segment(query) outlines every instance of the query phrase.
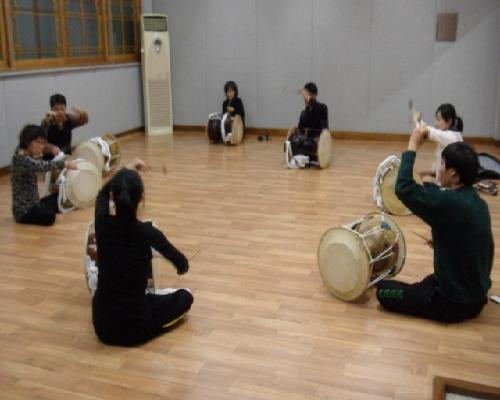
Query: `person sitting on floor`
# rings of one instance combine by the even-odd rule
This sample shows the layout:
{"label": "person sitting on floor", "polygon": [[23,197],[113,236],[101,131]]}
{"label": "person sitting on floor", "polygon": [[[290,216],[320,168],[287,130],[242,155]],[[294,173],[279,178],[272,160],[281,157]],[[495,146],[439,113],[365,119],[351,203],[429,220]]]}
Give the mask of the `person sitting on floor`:
{"label": "person sitting on floor", "polygon": [[409,284],[393,280],[381,281],[377,288],[377,297],[382,307],[389,311],[421,317],[448,323],[460,322],[478,316],[487,302],[487,293],[491,286],[490,276],[494,257],[494,246],[489,209],[486,203],[476,192],[472,186],[477,175],[479,164],[477,154],[471,146],[463,142],[454,142],[443,149],[439,175],[441,179],[441,188],[436,185],[426,186],[417,184],[413,177],[413,169],[417,151],[425,139],[427,132],[426,127],[417,127],[412,133],[407,151],[403,153],[396,185],[396,193],[400,200],[417,216],[432,228],[432,241],[428,242],[434,248],[434,272],[417,283]]}

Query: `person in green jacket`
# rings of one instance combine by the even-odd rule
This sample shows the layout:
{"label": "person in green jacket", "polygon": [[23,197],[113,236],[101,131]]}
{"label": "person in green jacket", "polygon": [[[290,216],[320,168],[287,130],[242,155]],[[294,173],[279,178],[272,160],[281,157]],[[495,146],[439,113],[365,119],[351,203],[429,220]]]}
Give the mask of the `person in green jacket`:
{"label": "person in green jacket", "polygon": [[425,139],[426,129],[417,127],[411,134],[408,149],[403,154],[396,184],[396,193],[400,200],[417,216],[432,228],[432,246],[434,250],[434,273],[424,278],[421,282],[410,284],[394,280],[381,281],[377,288],[377,297],[382,307],[389,311],[416,316],[448,323],[460,322],[478,316],[487,302],[487,293],[491,286],[490,276],[494,257],[494,246],[489,209],[485,201],[481,199],[472,186],[477,174],[479,166],[477,153],[469,144],[462,142],[454,142],[443,149],[440,170],[441,188],[437,186],[427,187],[417,184],[413,178],[413,169],[417,151]]}

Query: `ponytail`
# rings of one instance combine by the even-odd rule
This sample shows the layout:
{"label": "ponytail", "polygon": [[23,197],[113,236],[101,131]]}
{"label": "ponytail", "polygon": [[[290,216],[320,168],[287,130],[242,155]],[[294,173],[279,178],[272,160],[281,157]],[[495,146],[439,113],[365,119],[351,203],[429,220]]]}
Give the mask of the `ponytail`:
{"label": "ponytail", "polygon": [[453,126],[452,125],[451,130],[459,132],[463,132],[463,121],[461,117],[457,116],[455,119]]}
{"label": "ponytail", "polygon": [[110,182],[110,187],[115,205],[117,218],[128,221],[132,221],[136,218],[138,206],[143,196],[144,188],[142,181],[138,173],[135,171],[124,168],[117,172]]}
{"label": "ponytail", "polygon": [[463,131],[463,121],[461,117],[457,116],[455,108],[451,103],[445,103],[440,105],[436,111],[436,115],[439,111],[442,117],[446,122],[450,122],[450,130],[461,132]]}
{"label": "ponytail", "polygon": [[130,195],[126,189],[122,189],[118,194],[115,200],[116,215],[124,218],[125,219],[133,219],[136,215],[136,208],[133,203],[131,199]]}

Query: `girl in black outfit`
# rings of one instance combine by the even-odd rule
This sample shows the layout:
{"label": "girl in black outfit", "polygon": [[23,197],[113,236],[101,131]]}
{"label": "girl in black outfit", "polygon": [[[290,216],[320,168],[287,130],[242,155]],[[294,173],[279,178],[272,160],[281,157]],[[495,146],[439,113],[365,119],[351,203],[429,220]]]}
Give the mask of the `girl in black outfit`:
{"label": "girl in black outfit", "polygon": [[[146,294],[147,281],[151,273],[152,247],[175,265],[178,274],[187,273],[189,266],[187,258],[169,242],[161,231],[152,226],[151,222],[142,222],[137,219],[137,208],[144,195],[144,189],[142,181],[136,170],[145,170],[145,164],[137,159],[133,164],[134,170],[126,168],[119,171],[101,190],[96,200],[95,221],[97,248],[97,257],[99,261],[99,276],[97,289],[93,301],[93,321],[96,334],[102,342],[115,345],[132,346],[143,343],[163,333],[188,312],[193,302],[193,296],[188,290],[180,289],[172,293],[163,295]],[[115,203],[116,215],[110,215],[110,199]]]}
{"label": "girl in black outfit", "polygon": [[299,121],[298,129],[302,131],[307,129],[314,130],[319,132],[324,129],[329,129],[328,116],[328,109],[326,105],[317,101],[318,89],[315,83],[309,82],[304,87],[301,92],[304,99],[305,105],[306,108],[302,111]]}
{"label": "girl in black outfit", "polygon": [[228,81],[224,86],[224,92],[226,96],[226,100],[223,103],[223,114],[228,112],[232,115],[240,115],[244,125],[245,123],[245,113],[243,104],[242,100],[238,96],[238,87],[234,81]]}
{"label": "girl in black outfit", "polygon": [[[317,101],[318,90],[317,85],[313,82],[308,82],[300,92],[304,100],[305,108],[300,115],[298,127],[299,134],[291,138],[292,151],[296,153],[301,151],[301,149],[306,149],[310,152],[314,152],[317,147],[317,142],[316,138],[320,136],[322,130],[329,129],[328,114],[328,107],[324,104]],[[310,161],[317,161],[317,156],[310,156]]]}

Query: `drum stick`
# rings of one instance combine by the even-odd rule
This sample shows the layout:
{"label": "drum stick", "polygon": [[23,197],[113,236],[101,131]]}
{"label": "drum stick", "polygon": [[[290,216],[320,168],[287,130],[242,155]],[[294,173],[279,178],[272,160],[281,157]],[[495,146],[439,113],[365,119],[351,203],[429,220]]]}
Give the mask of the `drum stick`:
{"label": "drum stick", "polygon": [[414,109],[414,104],[412,99],[410,99],[408,103],[409,108],[410,112],[413,112],[415,108]]}
{"label": "drum stick", "polygon": [[167,174],[167,166],[165,165],[161,166],[163,167],[155,166],[148,166],[147,171],[156,172],[160,172],[160,170],[163,174]]}
{"label": "drum stick", "polygon": [[410,112],[410,123],[413,123],[413,114],[415,111],[415,107],[412,99],[410,99],[408,103],[408,107]]}
{"label": "drum stick", "polygon": [[415,122],[415,125],[418,127],[421,125],[421,119],[420,119],[417,121],[416,122],[414,120],[414,116],[417,111],[415,107],[414,103],[412,99],[410,99],[408,103],[408,105],[410,112],[410,123],[414,123]]}
{"label": "drum stick", "polygon": [[188,259],[190,261],[192,261],[196,256],[205,246],[209,242],[217,235],[214,233],[207,239],[201,243],[198,247]]}
{"label": "drum stick", "polygon": [[423,235],[418,233],[418,232],[411,230],[409,231],[411,232],[415,235],[419,237],[425,241],[425,243],[427,243],[431,241],[432,240],[427,237]]}

